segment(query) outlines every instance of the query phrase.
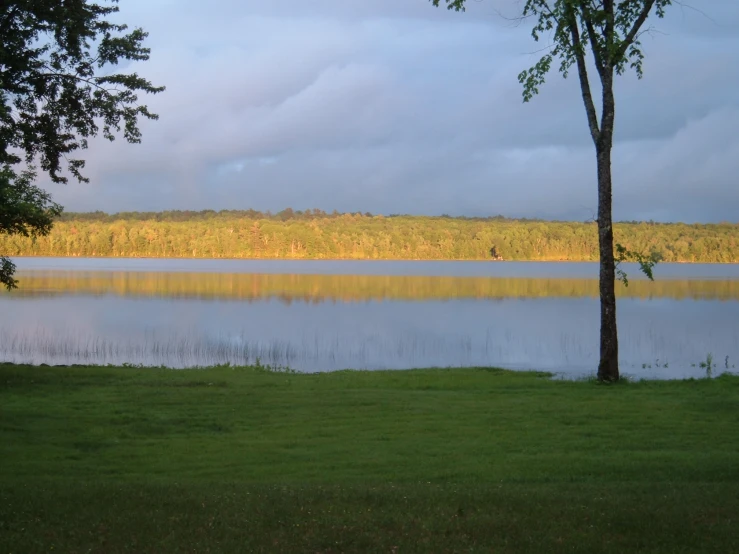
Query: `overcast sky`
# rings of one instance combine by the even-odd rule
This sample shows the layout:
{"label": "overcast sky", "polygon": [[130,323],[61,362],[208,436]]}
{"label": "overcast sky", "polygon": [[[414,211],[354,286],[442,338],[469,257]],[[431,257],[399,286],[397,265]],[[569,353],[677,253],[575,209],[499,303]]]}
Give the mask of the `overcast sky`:
{"label": "overcast sky", "polygon": [[[515,26],[498,14],[516,15],[517,0],[472,0],[465,14],[435,8],[426,0],[122,0],[120,20],[150,32],[151,60],[128,67],[167,87],[165,93],[144,100],[161,120],[142,124],[143,144],[95,141],[85,155],[91,184],[47,185],[67,210],[257,209],[277,211],[286,207],[383,213],[522,216],[582,220],[592,217],[596,208],[595,155],[574,73],[567,81],[554,72],[535,100],[524,105],[516,75],[539,59],[527,26]],[[618,219],[702,221],[739,221],[739,5],[736,0],[692,0],[704,13],[675,5],[664,20],[653,19],[654,32],[644,37],[645,77],[640,82],[631,74],[618,79],[614,183],[614,216]]]}

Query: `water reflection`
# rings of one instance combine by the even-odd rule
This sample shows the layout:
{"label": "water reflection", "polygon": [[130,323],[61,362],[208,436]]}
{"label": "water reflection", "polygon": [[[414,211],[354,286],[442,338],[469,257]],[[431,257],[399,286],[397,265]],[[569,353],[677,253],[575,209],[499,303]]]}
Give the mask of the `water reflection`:
{"label": "water reflection", "polygon": [[[297,301],[316,303],[327,301],[360,302],[372,300],[415,301],[462,299],[542,298],[556,297],[577,298],[598,296],[597,280],[582,278],[506,278],[484,277],[288,274],[261,274],[182,272],[68,271],[33,271],[21,273],[20,288],[7,297],[66,295],[113,295],[129,297],[148,297],[244,300],[280,299],[286,303]],[[617,296],[627,298],[651,298],[739,300],[739,280],[676,279],[651,281],[633,279],[628,287],[618,284]]]}
{"label": "water reflection", "polygon": [[[304,371],[475,365],[550,370],[576,376],[593,372],[598,360],[598,317],[597,280],[584,277],[484,277],[480,276],[221,273],[210,271],[73,271],[63,269],[23,271],[20,291],[0,294],[0,360],[56,364],[80,363],[165,365],[183,367],[260,362]],[[627,373],[642,377],[685,377],[705,374],[698,364],[711,352],[717,365],[715,371],[737,371],[739,359],[739,279],[709,279],[706,271],[701,278],[671,278],[652,282],[634,279],[627,289],[620,284],[618,309],[622,368]]]}

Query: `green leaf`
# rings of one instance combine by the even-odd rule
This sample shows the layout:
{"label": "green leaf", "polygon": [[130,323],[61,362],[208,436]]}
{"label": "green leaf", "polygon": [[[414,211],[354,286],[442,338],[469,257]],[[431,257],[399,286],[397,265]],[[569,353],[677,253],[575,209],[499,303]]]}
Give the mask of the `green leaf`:
{"label": "green leaf", "polygon": [[616,274],[617,279],[623,282],[626,287],[629,284],[627,274],[619,267],[621,263],[630,261],[638,263],[640,271],[650,280],[654,281],[653,269],[655,265],[661,261],[662,257],[661,253],[654,251],[647,255],[631,250],[616,242],[615,247]]}

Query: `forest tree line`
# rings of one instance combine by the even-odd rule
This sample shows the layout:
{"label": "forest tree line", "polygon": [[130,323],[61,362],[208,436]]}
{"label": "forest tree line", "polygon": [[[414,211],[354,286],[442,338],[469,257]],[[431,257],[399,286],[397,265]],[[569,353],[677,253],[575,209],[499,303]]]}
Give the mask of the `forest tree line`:
{"label": "forest tree line", "polygon": [[[599,258],[596,223],[509,219],[499,216],[489,218],[398,216],[327,213],[315,209],[297,213],[289,209],[276,214],[248,211],[159,212],[106,214],[102,212],[64,214],[58,219],[49,235],[35,238],[0,234],[0,253],[11,256],[149,257],[217,258],[473,260],[491,259],[493,252],[507,260],[556,261],[594,261]],[[647,254],[655,253],[666,262],[739,262],[739,224],[702,224],[625,222],[614,225],[616,241],[631,250]]]}

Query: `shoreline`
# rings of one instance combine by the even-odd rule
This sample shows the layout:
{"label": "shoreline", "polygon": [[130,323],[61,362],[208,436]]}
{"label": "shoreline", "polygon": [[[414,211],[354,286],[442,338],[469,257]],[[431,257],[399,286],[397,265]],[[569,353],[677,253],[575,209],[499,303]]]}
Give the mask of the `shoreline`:
{"label": "shoreline", "polygon": [[[443,372],[455,372],[462,373],[479,371],[498,373],[512,376],[521,375],[540,378],[553,382],[586,383],[597,383],[596,370],[569,376],[563,371],[529,369],[515,369],[493,366],[465,366],[423,367],[388,369],[356,369],[350,368],[315,371],[303,371],[281,366],[274,367],[268,364],[240,365],[225,364],[206,366],[175,367],[124,363],[120,364],[58,364],[9,362],[0,360],[0,368],[24,368],[34,370],[73,370],[146,371],[173,373],[201,373],[225,371],[281,375],[303,378],[313,377],[319,379],[326,376],[337,375],[375,375],[379,377],[397,377],[398,373],[419,375]],[[717,367],[712,376],[664,378],[646,377],[642,378],[622,370],[620,384],[645,384],[694,382],[722,378],[739,378],[739,372],[726,369],[721,371]]]}
{"label": "shoreline", "polygon": [[[235,257],[149,256],[76,256],[6,255],[9,259],[80,259],[123,260],[196,260],[231,261],[254,261],[324,262],[402,262],[406,263],[413,262],[457,263],[461,262],[480,263],[486,262],[495,264],[518,263],[538,263],[559,264],[576,263],[599,264],[599,260],[572,259],[574,260],[552,259],[510,259],[496,260],[488,258],[362,258],[346,258],[272,257]],[[661,261],[655,266],[670,265],[712,265],[725,266],[739,265],[739,261],[729,262]],[[635,266],[637,262],[625,262]]]}

